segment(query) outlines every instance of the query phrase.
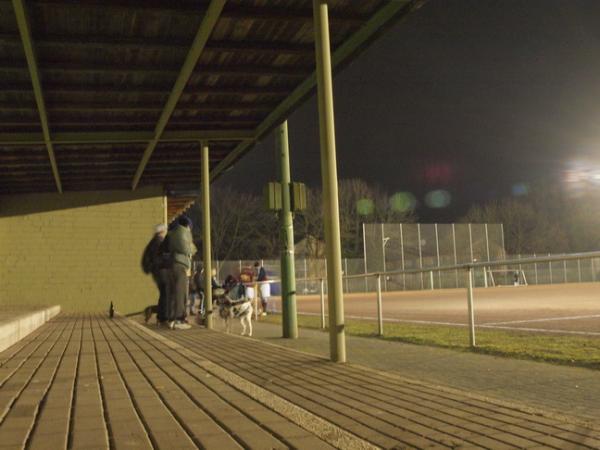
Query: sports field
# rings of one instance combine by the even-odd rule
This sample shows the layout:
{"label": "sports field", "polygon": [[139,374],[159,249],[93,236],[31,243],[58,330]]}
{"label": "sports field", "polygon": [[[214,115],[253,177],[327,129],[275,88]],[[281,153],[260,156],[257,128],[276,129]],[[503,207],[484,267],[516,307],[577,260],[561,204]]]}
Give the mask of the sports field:
{"label": "sports field", "polygon": [[[484,288],[474,289],[475,322],[477,327],[490,329],[522,331],[539,333],[579,335],[600,338],[600,283],[579,283],[571,284]],[[467,298],[465,289],[446,289],[429,291],[384,292],[382,299],[383,316],[385,322],[393,322],[438,325],[467,326]],[[344,295],[345,317],[349,319],[364,319],[377,320],[376,293],[367,294],[348,294]],[[297,297],[299,314],[320,315],[320,297],[315,295]],[[281,309],[279,298],[273,298],[273,305],[277,310]]]}

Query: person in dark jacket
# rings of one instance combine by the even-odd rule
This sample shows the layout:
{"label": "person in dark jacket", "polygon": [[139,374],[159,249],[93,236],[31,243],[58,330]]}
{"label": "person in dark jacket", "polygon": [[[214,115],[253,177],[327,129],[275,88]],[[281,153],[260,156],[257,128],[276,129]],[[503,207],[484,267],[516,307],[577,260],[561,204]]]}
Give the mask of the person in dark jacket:
{"label": "person in dark jacket", "polygon": [[159,323],[166,321],[167,287],[169,280],[169,272],[168,268],[169,264],[168,252],[163,244],[167,231],[167,227],[163,224],[159,224],[155,226],[154,235],[145,248],[142,259],[142,268],[145,273],[150,273],[159,291],[159,296],[157,304],[157,319]]}
{"label": "person in dark jacket", "polygon": [[186,303],[188,295],[189,285],[188,277],[191,275],[192,257],[196,252],[196,248],[194,244],[191,231],[192,223],[190,219],[185,216],[181,216],[178,220],[175,226],[170,229],[167,235],[168,245],[171,261],[168,295],[167,319],[171,329],[187,329],[191,327],[186,322]]}

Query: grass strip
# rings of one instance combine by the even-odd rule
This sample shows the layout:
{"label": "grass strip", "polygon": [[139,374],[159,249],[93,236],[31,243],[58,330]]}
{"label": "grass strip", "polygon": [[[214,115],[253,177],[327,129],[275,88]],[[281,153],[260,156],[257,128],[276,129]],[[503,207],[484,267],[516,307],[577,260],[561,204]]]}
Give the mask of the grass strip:
{"label": "grass strip", "polygon": [[[384,323],[384,336],[377,336],[377,325],[376,321],[350,319],[345,322],[345,330],[348,335],[380,339],[415,344],[433,346],[505,357],[534,360],[595,369],[600,369],[600,338],[568,335],[535,333],[509,330],[495,330],[476,328],[477,347],[473,349],[469,346],[468,328],[464,327],[402,323]],[[305,328],[320,329],[320,316],[298,315],[298,325]],[[281,314],[272,314],[260,320],[265,322],[281,324]]]}

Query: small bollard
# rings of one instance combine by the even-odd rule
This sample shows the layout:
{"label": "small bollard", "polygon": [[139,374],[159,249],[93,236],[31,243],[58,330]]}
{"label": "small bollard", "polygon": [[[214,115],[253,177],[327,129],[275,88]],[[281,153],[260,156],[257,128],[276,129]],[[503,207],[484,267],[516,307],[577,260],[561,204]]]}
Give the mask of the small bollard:
{"label": "small bollard", "polygon": [[381,274],[377,274],[377,304],[378,326],[378,335],[382,337],[384,333],[383,326],[382,303],[381,280]]}
{"label": "small bollard", "polygon": [[475,335],[474,315],[473,298],[473,270],[471,266],[467,270],[467,291],[468,303],[469,325],[469,340],[471,348],[476,346]]}
{"label": "small bollard", "polygon": [[430,290],[434,290],[434,278],[433,271],[430,271]]}
{"label": "small bollard", "polygon": [[115,309],[112,301],[110,302],[109,311],[109,317],[112,319],[114,316]]}
{"label": "small bollard", "polygon": [[325,330],[325,312],[324,303],[325,305],[324,298],[324,280],[322,277],[320,280],[320,293],[321,313],[321,328]]}

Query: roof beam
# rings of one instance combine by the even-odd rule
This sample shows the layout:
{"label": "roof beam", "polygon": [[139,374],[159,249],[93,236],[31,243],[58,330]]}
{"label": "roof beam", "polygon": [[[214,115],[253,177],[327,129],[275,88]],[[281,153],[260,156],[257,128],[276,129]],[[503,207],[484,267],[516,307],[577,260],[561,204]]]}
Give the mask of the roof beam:
{"label": "roof beam", "polygon": [[134,176],[132,183],[132,190],[135,190],[140,180],[146,166],[155,148],[158,143],[171,115],[175,109],[181,95],[193,71],[216,24],[225,5],[226,0],[212,0],[203,18],[188,54],[159,119],[156,125],[153,138],[149,143],[146,149]]}
{"label": "roof beam", "polygon": [[[100,8],[104,10],[112,10],[144,12],[191,16],[198,16],[199,12],[207,5],[208,1],[196,2],[180,2],[173,0],[166,2],[162,0],[87,0],[83,2],[79,0],[32,0],[32,3],[57,7],[72,7],[78,10],[85,8]],[[221,16],[224,18],[256,20],[285,20],[305,23],[306,22],[312,23],[312,10],[308,8],[294,8],[271,6],[241,6],[229,3],[224,9]],[[352,25],[358,25],[366,20],[364,16],[335,10],[331,12],[330,22],[344,23]]]}
{"label": "roof beam", "polygon": [[[134,36],[71,35],[70,35],[46,35],[34,36],[38,46],[51,46],[88,47],[114,49],[118,48],[136,50],[141,49],[175,51],[189,51],[189,41],[181,39],[170,40],[161,38],[154,38]],[[314,48],[310,45],[287,42],[273,42],[222,40],[208,41],[205,47],[205,51],[231,52],[251,52],[267,54],[312,55]],[[6,33],[0,33],[0,43],[11,45],[21,44],[19,34]]]}
{"label": "roof beam", "polygon": [[[124,143],[147,143],[153,140],[155,134],[151,132],[123,131],[118,132],[56,132],[52,134],[52,143],[57,144],[101,144]],[[254,139],[254,130],[196,130],[164,131],[159,142],[197,142],[202,140],[215,141],[241,141]],[[0,133],[0,146],[12,145],[45,144],[44,133],[30,132],[22,133]]]}
{"label": "roof beam", "polygon": [[[88,85],[73,85],[54,83],[44,83],[44,92],[49,93],[79,93],[104,94],[145,94],[164,95],[168,94],[173,86],[131,85],[124,85],[108,84],[98,85],[94,84]],[[183,94],[191,95],[287,95],[294,87],[246,86],[222,87],[219,86],[187,86]],[[2,85],[2,92],[21,93],[25,93],[32,92],[32,87],[30,83],[7,83]]]}
{"label": "roof beam", "polygon": [[[46,104],[47,110],[56,111],[65,111],[69,112],[74,111],[97,112],[129,112],[133,111],[156,112],[161,112],[164,106],[163,104],[155,102],[114,102],[116,103],[84,102],[80,103],[74,102],[50,102]],[[263,102],[259,103],[246,102],[236,103],[216,103],[187,102],[183,103],[178,103],[175,109],[179,111],[205,112],[236,111],[271,111],[277,104]],[[35,104],[17,104],[13,102],[0,102],[0,110],[7,111],[28,111],[37,109]]]}
{"label": "roof beam", "polygon": [[[172,66],[148,65],[87,64],[58,61],[46,61],[41,61],[40,66],[45,72],[60,73],[92,73],[123,74],[134,73],[172,76],[180,73],[177,67]],[[255,65],[200,65],[191,68],[191,72],[199,74],[230,76],[274,76],[292,78],[303,78],[313,67]],[[28,71],[23,62],[11,60],[0,60],[0,70],[21,72]]]}
{"label": "roof beam", "polygon": [[13,7],[26,58],[39,115],[42,128],[42,132],[49,158],[52,171],[58,192],[62,194],[62,186],[51,139],[43,94],[39,74],[36,55],[31,36],[31,32],[29,20],[22,0],[12,0]]}
{"label": "roof beam", "polygon": [[[358,30],[353,34],[332,53],[332,66],[334,70],[338,69],[345,63],[364,45],[377,36],[378,32],[385,26],[392,22],[402,11],[406,14],[421,6],[424,0],[400,0],[387,2]],[[312,93],[316,85],[316,72],[314,72],[307,78],[285,99],[267,116],[255,130],[257,140],[263,137],[282,121],[302,102]],[[234,162],[245,152],[250,149],[253,143],[247,142],[242,142],[223,159],[211,172],[211,181],[217,178],[230,165]]]}

